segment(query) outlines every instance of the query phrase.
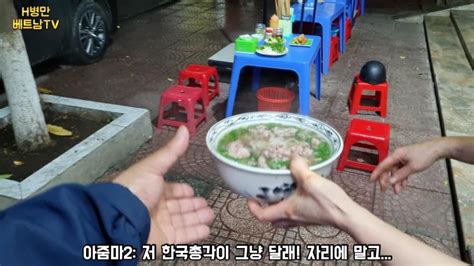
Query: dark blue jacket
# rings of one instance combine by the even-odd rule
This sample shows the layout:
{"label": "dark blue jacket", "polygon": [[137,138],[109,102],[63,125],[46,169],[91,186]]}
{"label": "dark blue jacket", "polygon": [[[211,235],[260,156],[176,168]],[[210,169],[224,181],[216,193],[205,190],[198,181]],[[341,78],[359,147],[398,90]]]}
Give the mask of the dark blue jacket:
{"label": "dark blue jacket", "polygon": [[[110,183],[104,183],[87,186],[75,185],[62,185],[0,212],[0,266],[32,265],[137,265],[142,245],[146,243],[150,227],[150,218],[147,210],[140,200],[125,187]],[[83,256],[83,248],[85,244],[132,245],[136,250],[136,259],[123,261],[84,261]]]}

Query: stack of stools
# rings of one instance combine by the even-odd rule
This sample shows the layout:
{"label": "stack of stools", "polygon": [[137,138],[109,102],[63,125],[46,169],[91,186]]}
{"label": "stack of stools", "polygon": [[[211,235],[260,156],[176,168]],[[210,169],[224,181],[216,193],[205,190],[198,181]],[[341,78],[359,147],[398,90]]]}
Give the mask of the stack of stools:
{"label": "stack of stools", "polygon": [[[390,137],[390,125],[385,123],[358,119],[352,119],[346,134],[344,145],[344,149],[341,155],[338,163],[337,170],[343,171],[345,167],[350,167],[367,171],[373,171],[376,166],[365,162],[354,161],[349,159],[349,154],[353,146],[377,151],[378,155],[378,164],[388,156]],[[372,61],[364,65],[360,73],[355,78],[348,99],[350,114],[355,114],[360,110],[364,110],[375,111],[383,117],[386,117],[387,111],[388,83],[386,80],[386,74],[384,66],[380,62]],[[361,102],[364,97],[369,97],[379,102],[379,106],[367,108],[361,105]],[[375,92],[375,96],[364,96],[363,92],[368,90]]]}
{"label": "stack of stools", "polygon": [[[217,71],[214,67],[193,64],[180,71],[178,85],[174,85],[163,92],[160,100],[159,115],[157,124],[157,128],[161,129],[163,125],[173,126],[178,127],[182,125],[186,125],[190,133],[195,135],[198,125],[206,119],[206,108],[212,99],[220,94]],[[186,121],[177,120],[184,109],[186,117]],[[167,108],[171,103],[171,107],[168,111]],[[213,85],[208,84],[213,81]],[[187,80],[188,84],[184,85]]]}

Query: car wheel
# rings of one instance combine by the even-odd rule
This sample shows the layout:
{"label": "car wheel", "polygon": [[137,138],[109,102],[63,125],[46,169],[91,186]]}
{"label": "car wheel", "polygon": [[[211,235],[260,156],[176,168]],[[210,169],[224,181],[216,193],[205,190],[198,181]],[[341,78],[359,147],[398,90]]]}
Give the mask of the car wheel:
{"label": "car wheel", "polygon": [[111,18],[106,15],[111,12],[106,12],[102,6],[95,2],[88,0],[81,2],[77,7],[72,20],[72,34],[70,35],[71,51],[69,58],[68,58],[71,63],[80,64],[90,64],[95,62],[102,58],[106,51],[109,40]]}

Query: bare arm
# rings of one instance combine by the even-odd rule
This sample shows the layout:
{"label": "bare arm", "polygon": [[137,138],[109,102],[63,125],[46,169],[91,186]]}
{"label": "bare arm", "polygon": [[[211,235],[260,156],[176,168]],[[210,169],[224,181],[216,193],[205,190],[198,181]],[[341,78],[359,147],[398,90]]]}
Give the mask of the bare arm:
{"label": "bare arm", "polygon": [[350,234],[360,244],[381,244],[382,255],[391,255],[394,260],[385,262],[389,265],[461,265],[462,262],[448,256],[407,235],[381,220],[355,202],[336,184],[312,172],[302,158],[294,158],[291,164],[291,169],[298,185],[295,193],[287,199],[278,203],[264,208],[256,201],[250,200],[248,204],[250,210],[260,221],[269,222],[287,227],[308,224],[314,224],[333,225]]}
{"label": "bare arm", "polygon": [[448,137],[440,139],[440,145],[444,147],[443,149],[444,153],[441,156],[446,158],[453,159],[467,163],[474,164],[474,137]]}
{"label": "bare arm", "polygon": [[384,222],[365,209],[354,203],[354,206],[348,206],[347,220],[345,220],[341,226],[342,229],[350,234],[355,239],[357,243],[370,244],[381,244],[381,255],[391,255],[393,260],[389,262],[384,262],[388,265],[462,265],[465,263],[448,256],[410,236],[400,231],[394,227]]}
{"label": "bare arm", "polygon": [[422,171],[428,168],[436,161],[442,158],[447,158],[461,161],[467,163],[474,164],[474,137],[441,137],[432,140],[399,148],[397,148],[394,152],[378,165],[376,169],[372,172],[370,179],[379,182],[382,190],[385,190],[390,184],[398,195],[402,188],[407,185],[409,176]]}

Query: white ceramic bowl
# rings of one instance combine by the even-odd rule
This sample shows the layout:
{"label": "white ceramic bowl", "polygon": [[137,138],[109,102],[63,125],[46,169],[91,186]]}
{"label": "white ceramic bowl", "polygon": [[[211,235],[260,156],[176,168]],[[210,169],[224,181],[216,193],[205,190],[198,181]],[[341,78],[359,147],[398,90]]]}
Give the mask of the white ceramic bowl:
{"label": "white ceramic bowl", "polygon": [[315,165],[310,166],[310,169],[324,177],[329,176],[333,167],[336,163],[343,149],[343,141],[339,133],[333,128],[325,123],[313,118],[292,113],[274,112],[253,112],[251,113],[245,113],[226,118],[218,122],[208,131],[206,139],[207,146],[213,156],[219,173],[229,187],[235,192],[249,198],[254,198],[261,201],[270,203],[279,201],[289,196],[296,187],[295,183],[289,170],[277,170],[265,169],[244,165],[225,157],[217,152],[217,147],[221,138],[230,131],[240,127],[259,124],[276,123],[298,127],[316,132],[326,137],[330,142],[332,149],[332,156],[327,160]]}

